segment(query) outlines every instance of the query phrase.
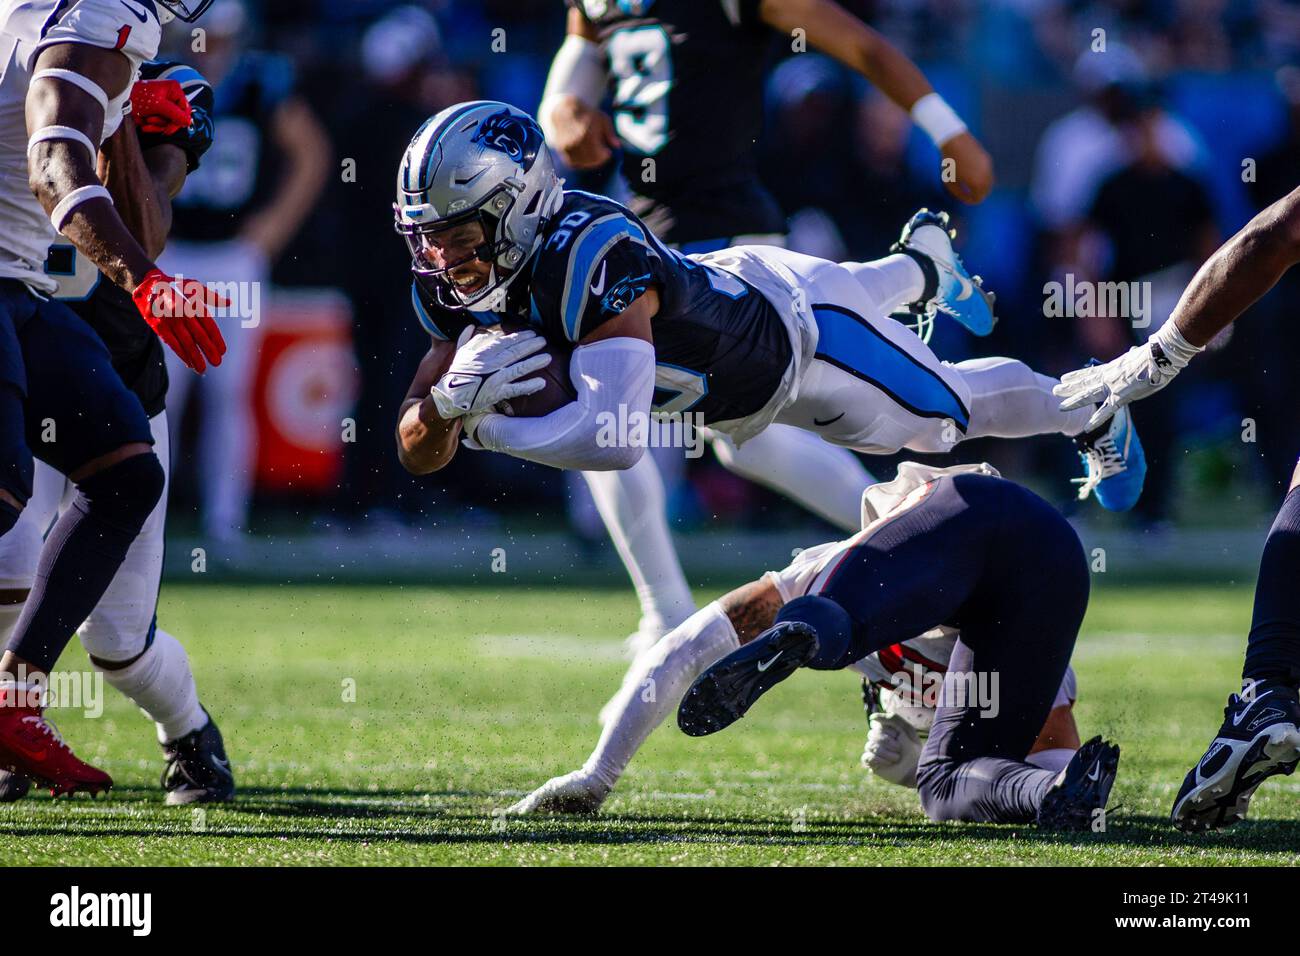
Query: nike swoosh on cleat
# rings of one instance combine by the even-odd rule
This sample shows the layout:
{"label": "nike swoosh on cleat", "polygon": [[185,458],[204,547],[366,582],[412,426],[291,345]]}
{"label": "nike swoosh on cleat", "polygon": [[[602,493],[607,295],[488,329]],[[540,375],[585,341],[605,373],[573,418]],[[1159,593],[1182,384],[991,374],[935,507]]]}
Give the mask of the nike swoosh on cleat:
{"label": "nike swoosh on cleat", "polygon": [[593,282],[590,288],[592,294],[598,296],[602,294],[605,288],[607,261],[601,262],[601,269],[600,274],[597,280]]}
{"label": "nike swoosh on cleat", "polygon": [[957,296],[955,301],[963,301],[967,299],[972,295],[973,289],[973,284],[967,279],[959,274],[954,273],[961,286],[962,292]]}
{"label": "nike swoosh on cleat", "polygon": [[832,418],[825,420],[820,420],[814,417],[813,424],[818,427],[824,427],[834,423],[845,416],[845,412],[841,412],[840,414]]}
{"label": "nike swoosh on cleat", "polygon": [[759,672],[765,672],[785,651],[781,650],[769,660],[765,662],[759,662],[757,668]]}

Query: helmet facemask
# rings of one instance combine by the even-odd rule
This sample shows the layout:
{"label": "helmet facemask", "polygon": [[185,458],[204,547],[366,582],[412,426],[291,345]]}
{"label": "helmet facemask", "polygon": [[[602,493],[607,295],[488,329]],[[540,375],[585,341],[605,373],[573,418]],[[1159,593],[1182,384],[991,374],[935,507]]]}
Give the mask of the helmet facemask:
{"label": "helmet facemask", "polygon": [[[412,271],[429,280],[427,284],[439,305],[449,309],[479,311],[498,311],[503,306],[506,289],[524,264],[532,249],[525,250],[504,235],[502,226],[515,201],[508,184],[503,184],[475,207],[441,219],[419,221],[423,207],[401,207],[394,203],[396,230],[403,236],[412,257]],[[469,224],[479,224],[484,239],[475,247],[440,265],[429,258],[429,246],[436,243],[436,237],[450,234]],[[484,286],[471,292],[463,292],[452,275],[453,271],[473,261],[489,263],[491,268]]]}
{"label": "helmet facemask", "polygon": [[215,0],[155,0],[156,5],[163,7],[178,19],[184,22],[191,23],[198,19]]}

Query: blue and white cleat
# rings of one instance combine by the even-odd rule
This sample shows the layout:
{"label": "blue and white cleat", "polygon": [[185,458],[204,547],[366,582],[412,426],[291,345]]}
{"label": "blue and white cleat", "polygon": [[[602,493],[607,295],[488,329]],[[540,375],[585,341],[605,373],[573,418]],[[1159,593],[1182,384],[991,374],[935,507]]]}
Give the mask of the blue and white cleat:
{"label": "blue and white cleat", "polygon": [[1242,694],[1230,695],[1220,730],[1198,764],[1189,771],[1176,798],[1171,815],[1173,826],[1184,831],[1203,831],[1228,826],[1244,818],[1253,793],[1264,780],[1273,775],[1292,773],[1300,760],[1300,703],[1295,689],[1279,684],[1261,681],[1245,685]]}
{"label": "blue and white cleat", "polygon": [[774,625],[753,641],[734,651],[704,671],[686,692],[678,708],[678,726],[689,736],[705,736],[720,731],[740,719],[761,696],[814,658],[819,648],[816,630],[808,624],[798,621],[785,621]]}
{"label": "blue and white cleat", "polygon": [[1123,406],[1108,421],[1089,432],[1076,436],[1075,441],[1086,470],[1084,477],[1073,480],[1079,485],[1078,500],[1084,500],[1093,492],[1102,508],[1119,513],[1131,509],[1140,498],[1147,468],[1143,448],[1137,434],[1129,408]]}
{"label": "blue and white cleat", "polygon": [[899,240],[890,251],[907,255],[917,262],[925,275],[925,291],[921,300],[911,306],[911,311],[931,320],[936,312],[945,313],[977,336],[987,336],[997,321],[994,312],[995,295],[983,289],[981,277],[969,273],[951,243],[956,234],[947,212],[934,212],[922,207],[904,227]]}

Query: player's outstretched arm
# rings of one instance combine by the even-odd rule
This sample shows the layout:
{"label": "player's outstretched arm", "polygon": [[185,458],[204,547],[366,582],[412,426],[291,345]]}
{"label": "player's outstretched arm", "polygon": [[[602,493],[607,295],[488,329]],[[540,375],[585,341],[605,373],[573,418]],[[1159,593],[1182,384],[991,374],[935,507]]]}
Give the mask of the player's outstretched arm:
{"label": "player's outstretched arm", "polygon": [[421,361],[400,409],[396,437],[399,459],[406,470],[415,475],[430,474],[446,466],[454,457],[461,428],[461,417],[445,419],[438,412],[431,390],[450,366],[456,351],[456,344],[448,341],[436,341]]}
{"label": "player's outstretched arm", "polygon": [[1207,259],[1184,292],[1170,318],[1146,342],[1107,363],[1067,373],[1053,392],[1063,398],[1061,408],[1066,411],[1094,403],[1102,403],[1086,428],[1092,428],[1109,418],[1118,408],[1145,397],[1165,387],[1181,369],[1217,335],[1274,286],[1284,273],[1300,261],[1300,187],[1259,213],[1251,221]]}
{"label": "player's outstretched arm", "polygon": [[758,13],[766,24],[787,35],[796,28],[804,30],[808,43],[860,73],[911,116],[933,140],[945,161],[952,160],[952,176],[940,174],[948,191],[965,203],[981,203],[992,189],[994,179],[992,159],[953,110],[939,96],[917,66],[883,36],[832,0],[762,0]]}
{"label": "player's outstretched arm", "polygon": [[570,362],[570,377],[577,394],[576,400],[543,417],[513,418],[497,413],[467,416],[466,431],[477,446],[563,469],[601,471],[630,469],[645,451],[644,429],[648,426],[656,370],[650,323],[659,306],[657,291],[651,286],[616,317],[608,320],[580,339]]}
{"label": "player's outstretched arm", "polygon": [[600,109],[608,80],[604,59],[599,47],[596,32],[580,10],[575,7],[569,10],[565,38],[552,61],[537,116],[549,146],[560,155],[566,165],[577,170],[598,168],[606,163],[619,144],[611,118]]}

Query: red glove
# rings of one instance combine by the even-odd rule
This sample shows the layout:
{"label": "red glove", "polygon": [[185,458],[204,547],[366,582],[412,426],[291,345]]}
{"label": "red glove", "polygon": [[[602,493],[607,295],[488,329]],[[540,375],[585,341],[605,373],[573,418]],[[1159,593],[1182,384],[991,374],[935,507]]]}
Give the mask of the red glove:
{"label": "red glove", "polygon": [[179,82],[174,80],[158,79],[154,80],[142,80],[135,83],[130,94],[131,114],[137,127],[144,132],[165,135],[170,135],[191,125],[191,106]]}
{"label": "red glove", "polygon": [[227,346],[209,310],[230,305],[227,300],[195,279],[175,279],[154,267],[133,292],[133,300],[145,320],[166,345],[197,373],[202,374],[206,370],[205,358],[214,367],[220,365]]}

